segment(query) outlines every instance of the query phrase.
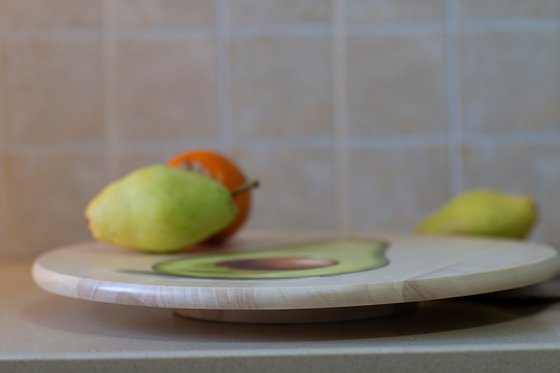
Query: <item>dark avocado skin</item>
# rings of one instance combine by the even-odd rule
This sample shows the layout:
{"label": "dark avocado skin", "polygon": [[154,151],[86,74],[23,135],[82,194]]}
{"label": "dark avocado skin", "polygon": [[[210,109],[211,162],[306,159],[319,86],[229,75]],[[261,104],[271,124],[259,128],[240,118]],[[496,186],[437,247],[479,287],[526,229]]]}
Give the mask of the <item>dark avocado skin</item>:
{"label": "dark avocado skin", "polygon": [[[153,270],[160,274],[183,277],[215,279],[283,279],[309,277],[326,276],[365,271],[385,266],[389,263],[384,254],[388,245],[385,241],[374,239],[330,239],[307,241],[273,247],[247,251],[233,251],[222,253],[191,255],[161,262],[154,265]],[[262,265],[247,265],[247,263],[259,263]]]}

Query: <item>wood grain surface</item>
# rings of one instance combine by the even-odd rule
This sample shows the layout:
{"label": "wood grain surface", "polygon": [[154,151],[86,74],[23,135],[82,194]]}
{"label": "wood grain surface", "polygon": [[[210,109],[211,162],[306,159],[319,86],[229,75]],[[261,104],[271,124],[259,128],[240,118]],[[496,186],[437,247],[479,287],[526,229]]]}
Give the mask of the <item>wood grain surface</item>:
{"label": "wood grain surface", "polygon": [[[380,268],[360,272],[326,276],[288,279],[258,280],[225,280],[166,276],[152,271],[155,262],[204,253],[166,255],[144,254],[93,242],[82,243],[52,250],[42,255],[35,261],[32,271],[35,282],[44,290],[61,295],[93,301],[174,309],[225,310],[277,310],[349,307],[404,303],[486,293],[531,285],[552,278],[560,272],[560,264],[556,249],[539,243],[472,238],[416,237],[380,237],[389,243],[385,254],[390,263]],[[293,242],[289,237],[271,238],[243,238],[235,240],[228,247],[208,251],[209,254],[234,250],[251,250]]]}

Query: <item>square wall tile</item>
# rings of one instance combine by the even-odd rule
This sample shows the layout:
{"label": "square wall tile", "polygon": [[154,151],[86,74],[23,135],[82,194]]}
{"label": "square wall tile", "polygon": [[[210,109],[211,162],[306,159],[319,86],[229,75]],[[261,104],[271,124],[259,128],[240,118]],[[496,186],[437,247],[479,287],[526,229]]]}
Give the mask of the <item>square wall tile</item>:
{"label": "square wall tile", "polygon": [[533,18],[556,18],[560,17],[560,2],[556,0],[467,0],[459,0],[459,14],[462,19],[510,19]]}
{"label": "square wall tile", "polygon": [[308,231],[325,230],[332,230],[336,227],[337,221],[335,199],[335,179],[333,163],[334,150],[329,147],[294,148],[290,147],[262,147],[236,149],[232,157],[250,178],[257,179],[261,182],[261,186],[253,192],[253,206],[252,213],[246,229],[252,229],[269,231],[278,230]]}
{"label": "square wall tile", "polygon": [[443,19],[445,11],[444,12],[445,0],[346,0],[346,7],[347,17],[349,23],[363,23],[379,21],[410,20],[434,20]]}
{"label": "square wall tile", "polygon": [[202,36],[176,36],[178,37],[123,38],[118,41],[118,64],[117,68],[118,90],[118,109],[120,138],[124,141],[151,140],[180,140],[192,138],[205,138],[217,136],[216,109],[216,89],[214,51],[214,38]]}
{"label": "square wall tile", "polygon": [[560,246],[560,201],[559,197],[560,173],[560,143],[532,143],[528,142],[508,144],[497,144],[490,141],[479,144],[468,144],[463,147],[464,167],[464,188],[490,188],[513,194],[529,195],[536,199],[539,212],[539,220],[531,238],[555,244]]}
{"label": "square wall tile", "polygon": [[444,37],[441,33],[420,32],[415,34],[401,33],[361,35],[350,35],[348,42],[348,58],[347,74],[348,96],[348,119],[350,135],[410,134],[421,133],[443,133],[447,131],[445,89]]}
{"label": "square wall tile", "polygon": [[505,32],[496,31],[478,32],[464,33],[461,42],[463,117],[464,129],[468,132],[485,132],[504,133],[512,131],[543,131],[560,130],[560,46],[558,32],[551,31]]}
{"label": "square wall tile", "polygon": [[5,62],[5,122],[7,142],[17,143],[45,144],[54,141],[84,141],[99,140],[103,138],[104,123],[102,45],[98,38],[65,38],[49,40],[32,40],[10,41],[6,43]]}
{"label": "square wall tile", "polygon": [[348,179],[349,189],[348,193],[351,222],[351,230],[367,233],[397,232],[402,233],[410,232],[422,218],[436,209],[448,199],[450,194],[448,170],[448,152],[446,146],[408,147],[396,146],[372,148],[363,147],[350,149],[348,156]]}
{"label": "square wall tile", "polygon": [[331,60],[330,38],[326,36],[303,35],[297,36],[275,35],[262,35],[254,37],[237,37],[232,42],[231,73],[232,121],[236,137],[242,138],[258,138],[291,135],[320,135],[331,134],[333,117],[332,109]]}
{"label": "square wall tile", "polygon": [[32,257],[44,251],[58,246],[91,239],[84,216],[86,203],[106,184],[106,164],[103,150],[88,152],[32,152],[28,154],[9,154],[3,165],[5,178],[2,182],[6,190],[6,229],[5,246],[0,254],[10,257]]}
{"label": "square wall tile", "polygon": [[102,18],[103,14],[102,8],[104,0],[3,0],[2,8],[3,14],[0,15],[0,22],[4,23],[4,27],[6,31],[55,30],[101,29],[103,22]]}
{"label": "square wall tile", "polygon": [[231,0],[229,5],[231,22],[234,25],[248,25],[261,24],[265,25],[276,24],[306,24],[329,23],[331,19],[331,10],[332,0]]}
{"label": "square wall tile", "polygon": [[206,0],[115,0],[114,5],[117,28],[122,29],[146,29],[162,27],[208,26],[214,24],[214,1]]}

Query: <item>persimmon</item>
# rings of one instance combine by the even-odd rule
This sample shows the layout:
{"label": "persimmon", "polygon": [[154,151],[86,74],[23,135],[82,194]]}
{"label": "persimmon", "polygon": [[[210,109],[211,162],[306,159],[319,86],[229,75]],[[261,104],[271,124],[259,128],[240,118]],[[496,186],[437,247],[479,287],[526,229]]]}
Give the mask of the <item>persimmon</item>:
{"label": "persimmon", "polygon": [[248,180],[243,171],[229,158],[217,152],[208,150],[194,150],[178,154],[167,162],[168,166],[176,168],[182,168],[201,173],[223,184],[230,192],[238,209],[238,213],[230,225],[209,238],[204,242],[213,243],[219,243],[224,241],[236,233],[245,223],[249,216],[251,209],[251,198],[250,189],[254,188],[258,185],[258,181],[252,180]]}

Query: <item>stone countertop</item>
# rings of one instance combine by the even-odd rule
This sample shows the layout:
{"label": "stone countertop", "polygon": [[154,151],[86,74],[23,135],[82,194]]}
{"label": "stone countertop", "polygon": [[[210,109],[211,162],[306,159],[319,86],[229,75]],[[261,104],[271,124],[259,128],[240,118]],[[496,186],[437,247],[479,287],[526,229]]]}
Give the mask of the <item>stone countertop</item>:
{"label": "stone countertop", "polygon": [[462,371],[553,372],[560,368],[560,302],[516,303],[475,298],[422,302],[414,313],[361,321],[307,325],[247,325],[197,321],[175,317],[170,310],[96,303],[62,297],[44,292],[34,285],[30,275],[31,262],[0,260],[0,372],[59,372],[63,371],[124,372],[175,372],[180,371],[199,372],[272,372],[295,371],[315,372],[334,371],[354,372],[367,371],[393,372]]}

